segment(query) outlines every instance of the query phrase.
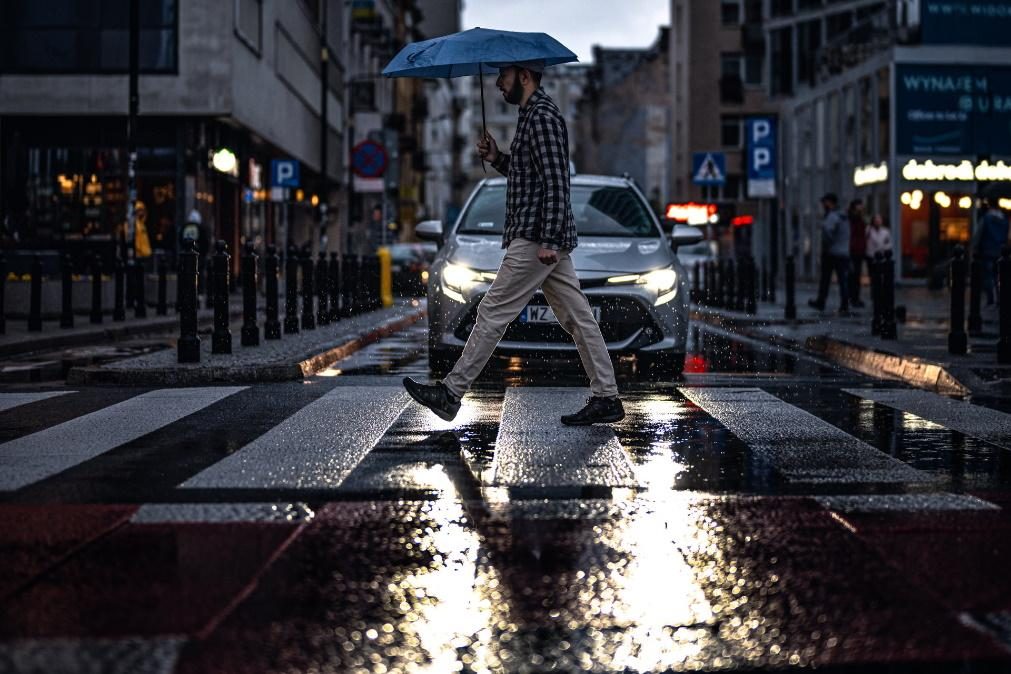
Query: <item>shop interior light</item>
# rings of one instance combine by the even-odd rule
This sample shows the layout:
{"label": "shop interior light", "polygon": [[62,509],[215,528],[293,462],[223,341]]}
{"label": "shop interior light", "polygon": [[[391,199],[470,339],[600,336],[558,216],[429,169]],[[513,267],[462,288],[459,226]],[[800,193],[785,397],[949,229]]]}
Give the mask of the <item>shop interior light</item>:
{"label": "shop interior light", "polygon": [[947,208],[951,206],[951,199],[944,191],[940,191],[935,193],[934,197],[934,201],[943,208]]}
{"label": "shop interior light", "polygon": [[1007,198],[1000,198],[998,201],[998,205],[1000,209],[1007,210],[1011,210],[1011,199]]}
{"label": "shop interior light", "polygon": [[967,210],[972,207],[972,198],[969,196],[964,196],[960,198],[958,203],[960,208]]}
{"label": "shop interior light", "polygon": [[319,199],[318,195],[313,194],[311,197],[310,201],[311,205],[315,207],[319,204]]}
{"label": "shop interior light", "polygon": [[212,154],[211,162],[214,169],[220,172],[236,176],[238,175],[238,164],[236,156],[232,151],[226,148],[221,148]]}
{"label": "shop interior light", "polygon": [[298,202],[302,202],[304,199],[304,191],[301,189],[297,189],[295,193],[295,200]]}
{"label": "shop interior light", "polygon": [[900,197],[900,202],[904,205],[910,205],[912,201],[912,196],[910,192],[903,192]]}

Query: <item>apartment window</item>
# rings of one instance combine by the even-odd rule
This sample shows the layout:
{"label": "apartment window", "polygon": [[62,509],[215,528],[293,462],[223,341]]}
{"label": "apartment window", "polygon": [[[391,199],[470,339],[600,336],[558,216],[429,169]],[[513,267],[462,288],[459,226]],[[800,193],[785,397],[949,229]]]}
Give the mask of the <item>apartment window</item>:
{"label": "apartment window", "polygon": [[743,59],[741,54],[737,52],[723,52],[721,55],[721,75],[724,77],[733,77],[731,76],[741,77],[742,73],[742,63]]}
{"label": "apartment window", "polygon": [[721,56],[720,101],[724,103],[738,104],[743,103],[742,68],[743,59],[741,54],[736,52],[723,52]]}
{"label": "apartment window", "polygon": [[258,55],[261,53],[262,43],[262,5],[261,0],[235,0],[235,30],[240,39]]}
{"label": "apartment window", "polygon": [[794,0],[772,0],[771,10],[772,16],[777,17],[789,16],[793,14],[794,10]]}
{"label": "apartment window", "polygon": [[763,83],[763,73],[764,59],[763,54],[759,53],[747,55],[744,60],[744,80],[746,84],[759,85]]}
{"label": "apartment window", "polygon": [[745,16],[744,21],[749,24],[756,23],[761,23],[762,19],[762,10],[763,0],[745,0],[744,7]]}
{"label": "apartment window", "polygon": [[[129,0],[4,0],[0,5],[0,72],[65,74],[88,73],[126,73],[129,66]],[[139,3],[140,42],[139,51],[139,66],[143,73],[175,73],[177,69],[178,0],[147,0]]]}
{"label": "apartment window", "polygon": [[793,53],[791,28],[773,31],[771,39],[771,91],[772,95],[785,94],[791,94],[793,90]]}
{"label": "apartment window", "polygon": [[724,26],[735,26],[740,24],[741,20],[741,0],[721,0],[721,21]]}
{"label": "apartment window", "polygon": [[815,81],[818,51],[822,43],[822,25],[820,19],[801,23],[798,27],[798,81],[813,85]]}
{"label": "apartment window", "polygon": [[741,146],[742,132],[742,121],[740,117],[736,115],[723,115],[721,118],[721,146],[729,148],[738,148]]}

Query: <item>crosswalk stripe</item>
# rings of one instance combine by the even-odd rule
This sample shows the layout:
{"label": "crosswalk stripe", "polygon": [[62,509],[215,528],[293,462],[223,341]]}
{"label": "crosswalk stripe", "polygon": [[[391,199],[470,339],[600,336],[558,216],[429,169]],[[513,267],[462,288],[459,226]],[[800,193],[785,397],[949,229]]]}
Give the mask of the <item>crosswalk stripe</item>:
{"label": "crosswalk stripe", "polygon": [[181,488],[259,488],[330,489],[337,488],[354,468],[375,445],[403,411],[410,398],[400,387],[379,386],[336,387],[232,455],[216,463],[182,484]]}
{"label": "crosswalk stripe", "polygon": [[904,412],[912,414],[944,427],[974,438],[1006,448],[1011,450],[1011,415],[1000,411],[945,397],[928,391],[913,389],[842,389],[847,393]]}
{"label": "crosswalk stripe", "polygon": [[806,484],[857,483],[891,483],[930,482],[933,478],[882,452],[815,416],[760,389],[752,388],[679,387],[683,395],[721,423],[748,445],[755,454],[770,462],[787,481]]}
{"label": "crosswalk stripe", "polygon": [[0,445],[0,490],[15,490],[51,476],[166,426],[246,388],[242,387],[204,387],[194,388],[165,389],[148,392],[91,413]]}
{"label": "crosswalk stripe", "polygon": [[627,454],[621,446],[613,430],[608,426],[565,427],[559,422],[562,411],[575,410],[585,403],[586,392],[580,389],[519,387],[506,389],[491,476],[496,487],[637,487],[633,470]]}
{"label": "crosswalk stripe", "polygon": [[0,412],[8,410],[19,406],[44,400],[60,396],[71,393],[76,393],[76,391],[55,391],[51,392],[19,393],[4,393],[0,394]]}
{"label": "crosswalk stripe", "polygon": [[126,638],[84,639],[61,638],[49,639],[26,639],[0,643],[0,671],[41,672],[140,672],[147,674],[170,674],[175,671],[180,653],[188,640],[178,637],[145,638],[135,637]]}

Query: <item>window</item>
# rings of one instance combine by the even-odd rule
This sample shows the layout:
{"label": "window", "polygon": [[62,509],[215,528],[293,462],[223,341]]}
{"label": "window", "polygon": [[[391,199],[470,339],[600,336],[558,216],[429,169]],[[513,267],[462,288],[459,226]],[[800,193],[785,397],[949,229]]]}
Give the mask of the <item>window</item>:
{"label": "window", "polygon": [[741,77],[742,71],[742,55],[737,52],[723,52],[721,55],[721,75],[724,77],[730,77],[734,76]]}
{"label": "window", "polygon": [[735,148],[741,147],[742,127],[741,117],[734,115],[723,115],[721,118],[721,143],[722,147]]}
{"label": "window", "polygon": [[740,24],[741,20],[741,5],[740,0],[722,0],[721,5],[721,21],[724,26],[735,26]]}
{"label": "window", "polygon": [[236,33],[245,44],[258,55],[261,53],[262,29],[262,7],[261,0],[235,0],[235,27]]}
{"label": "window", "polygon": [[759,85],[763,83],[763,72],[764,59],[762,53],[754,53],[746,56],[744,60],[744,80],[746,84]]}
{"label": "window", "polygon": [[[4,0],[0,5],[0,72],[73,74],[78,73],[126,73],[129,66],[129,0]],[[176,0],[146,0],[139,3],[139,67],[143,73],[175,73],[177,69],[178,4]]]}
{"label": "window", "polygon": [[794,0],[772,0],[772,6],[771,8],[772,16],[777,17],[790,16],[794,11]]}
{"label": "window", "polygon": [[772,95],[785,94],[791,94],[793,90],[793,62],[792,31],[789,27],[781,30],[773,31],[771,39],[771,91]]}

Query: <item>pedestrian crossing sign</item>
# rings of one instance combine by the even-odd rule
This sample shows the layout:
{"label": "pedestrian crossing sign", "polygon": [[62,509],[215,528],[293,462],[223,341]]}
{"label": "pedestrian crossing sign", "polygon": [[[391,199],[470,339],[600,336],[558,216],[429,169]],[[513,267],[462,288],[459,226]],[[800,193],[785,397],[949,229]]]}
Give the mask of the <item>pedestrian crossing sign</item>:
{"label": "pedestrian crossing sign", "polygon": [[726,180],[726,158],[723,152],[700,152],[693,154],[692,182],[698,185],[719,186],[724,184]]}

